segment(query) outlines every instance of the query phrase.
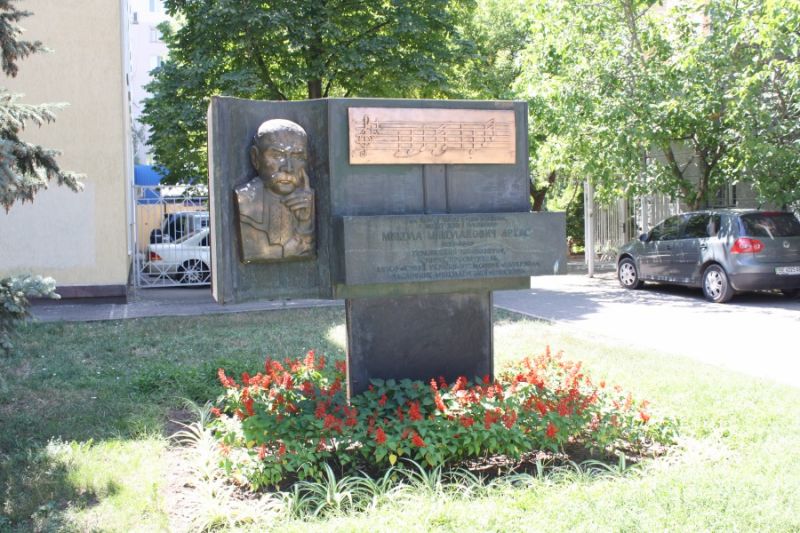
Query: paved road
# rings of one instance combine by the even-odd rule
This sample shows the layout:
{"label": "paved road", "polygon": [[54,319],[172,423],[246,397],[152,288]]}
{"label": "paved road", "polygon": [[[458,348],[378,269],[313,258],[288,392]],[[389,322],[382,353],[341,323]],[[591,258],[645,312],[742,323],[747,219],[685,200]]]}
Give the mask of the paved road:
{"label": "paved road", "polygon": [[588,334],[621,340],[630,345],[688,356],[705,362],[737,370],[750,375],[769,378],[800,387],[800,299],[789,300],[777,293],[751,293],[736,296],[729,304],[707,304],[699,290],[651,285],[640,291],[629,291],[621,288],[612,273],[603,273],[594,278],[578,275],[533,277],[531,290],[496,292],[494,302],[499,307],[568,325]]}

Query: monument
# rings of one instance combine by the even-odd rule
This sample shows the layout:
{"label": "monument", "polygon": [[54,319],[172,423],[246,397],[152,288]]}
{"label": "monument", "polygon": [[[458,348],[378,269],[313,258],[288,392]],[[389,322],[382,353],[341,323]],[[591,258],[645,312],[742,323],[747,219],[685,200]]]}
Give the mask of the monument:
{"label": "monument", "polygon": [[530,213],[526,103],[498,102],[369,99],[330,99],[293,102],[266,102],[214,97],[209,108],[209,150],[211,195],[213,296],[221,303],[280,298],[329,298],[345,299],[348,341],[348,379],[351,394],[364,390],[374,378],[480,377],[493,374],[492,290],[529,288],[529,276],[566,272],[565,214],[561,213]]}
{"label": "monument", "polygon": [[273,119],[264,122],[259,127],[250,148],[250,159],[257,175],[235,188],[235,194],[239,225],[240,258],[244,264],[313,257],[314,253],[314,195],[309,185],[305,165],[307,154],[307,140],[305,131],[298,125],[287,120]]}

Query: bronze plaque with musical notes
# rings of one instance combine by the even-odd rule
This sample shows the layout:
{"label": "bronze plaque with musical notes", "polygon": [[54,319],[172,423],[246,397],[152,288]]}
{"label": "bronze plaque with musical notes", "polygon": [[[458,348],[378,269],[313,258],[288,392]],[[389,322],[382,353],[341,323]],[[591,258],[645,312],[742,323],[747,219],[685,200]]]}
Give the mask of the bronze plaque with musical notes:
{"label": "bronze plaque with musical notes", "polygon": [[515,114],[509,110],[351,107],[348,111],[349,125],[349,161],[351,165],[379,164],[516,164]]}

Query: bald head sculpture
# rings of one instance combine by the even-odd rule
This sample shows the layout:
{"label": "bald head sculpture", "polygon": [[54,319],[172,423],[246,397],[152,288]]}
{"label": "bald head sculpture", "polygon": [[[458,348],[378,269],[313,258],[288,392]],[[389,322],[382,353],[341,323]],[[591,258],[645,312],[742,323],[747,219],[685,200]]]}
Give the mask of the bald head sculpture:
{"label": "bald head sculpture", "polygon": [[269,262],[308,258],[314,256],[314,193],[310,186],[306,171],[307,155],[307,136],[305,130],[296,123],[282,119],[273,119],[260,124],[249,150],[250,160],[257,175],[235,189],[235,198],[238,215],[240,235],[240,258],[243,263]]}

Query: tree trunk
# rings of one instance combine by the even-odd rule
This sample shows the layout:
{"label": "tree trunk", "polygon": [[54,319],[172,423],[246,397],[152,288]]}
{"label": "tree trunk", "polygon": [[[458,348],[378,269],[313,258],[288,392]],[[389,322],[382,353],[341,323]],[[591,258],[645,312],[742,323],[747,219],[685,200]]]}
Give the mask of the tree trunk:
{"label": "tree trunk", "polygon": [[322,88],[322,79],[314,79],[307,82],[308,92],[308,99],[318,99],[323,97]]}
{"label": "tree trunk", "polygon": [[556,179],[556,171],[552,171],[548,176],[546,182],[543,186],[537,188],[533,180],[530,181],[530,194],[532,198],[532,210],[536,212],[541,211],[548,191],[553,185]]}

